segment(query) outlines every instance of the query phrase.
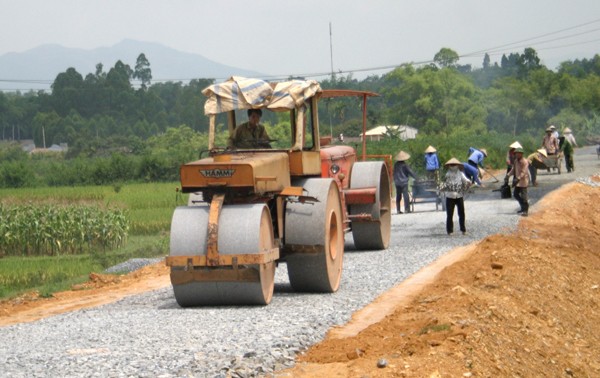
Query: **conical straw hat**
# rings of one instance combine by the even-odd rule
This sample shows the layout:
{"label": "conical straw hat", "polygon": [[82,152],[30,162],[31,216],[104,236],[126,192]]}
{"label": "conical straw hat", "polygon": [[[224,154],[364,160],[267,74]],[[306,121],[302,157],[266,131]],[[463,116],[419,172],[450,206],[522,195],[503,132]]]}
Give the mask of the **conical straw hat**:
{"label": "conical straw hat", "polygon": [[480,150],[485,156],[486,157],[488,156],[487,151],[486,149],[482,148]]}
{"label": "conical straw hat", "polygon": [[410,155],[407,153],[403,151],[401,151],[395,156],[395,160],[400,161],[405,161],[409,159],[410,159]]}
{"label": "conical straw hat", "polygon": [[423,152],[428,153],[433,153],[437,151],[433,146],[429,145],[425,151]]}
{"label": "conical straw hat", "polygon": [[564,129],[564,133],[572,133],[572,130],[571,129],[567,127],[567,128]]}
{"label": "conical straw hat", "polygon": [[545,157],[547,157],[547,153],[545,149],[543,148],[541,148],[536,151],[541,154]]}
{"label": "conical straw hat", "polygon": [[453,165],[458,165],[460,170],[464,170],[464,167],[462,163],[457,159],[453,157],[444,164],[445,168],[446,167]]}
{"label": "conical straw hat", "polygon": [[517,141],[516,141],[509,146],[511,148],[523,148],[521,144]]}

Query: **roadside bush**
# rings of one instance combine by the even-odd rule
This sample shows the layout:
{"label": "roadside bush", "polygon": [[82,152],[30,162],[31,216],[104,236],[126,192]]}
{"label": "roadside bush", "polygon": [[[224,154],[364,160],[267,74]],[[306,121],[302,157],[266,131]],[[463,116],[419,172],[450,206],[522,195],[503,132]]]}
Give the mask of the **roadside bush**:
{"label": "roadside bush", "polygon": [[0,163],[0,187],[11,188],[18,188],[22,187],[35,186],[36,180],[34,172],[30,165],[27,161],[18,160],[14,161],[7,161]]}
{"label": "roadside bush", "polygon": [[170,160],[171,159],[152,154],[148,154],[143,156],[140,163],[138,177],[146,182],[161,181],[170,180],[168,181],[178,180],[179,174],[178,164]]}
{"label": "roadside bush", "polygon": [[20,161],[28,159],[28,154],[24,151],[22,149],[19,144],[10,142],[11,143],[4,142],[0,142],[0,162],[13,161]]}
{"label": "roadside bush", "polygon": [[127,156],[121,153],[115,153],[110,157],[109,168],[111,173],[110,181],[111,183],[131,180],[135,177],[136,171],[136,164],[139,159],[131,154]]}

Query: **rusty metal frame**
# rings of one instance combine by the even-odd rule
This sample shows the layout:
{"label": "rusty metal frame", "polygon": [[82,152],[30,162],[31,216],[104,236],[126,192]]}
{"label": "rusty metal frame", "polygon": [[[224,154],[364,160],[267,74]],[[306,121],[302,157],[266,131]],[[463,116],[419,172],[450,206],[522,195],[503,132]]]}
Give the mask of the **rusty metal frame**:
{"label": "rusty metal frame", "polygon": [[363,125],[362,126],[363,131],[362,136],[362,161],[366,161],[366,135],[367,113],[367,98],[379,96],[380,95],[374,92],[354,90],[338,90],[334,89],[332,90],[323,90],[320,97],[322,98],[345,97],[362,97],[362,112],[363,110],[362,121]]}
{"label": "rusty metal frame", "polygon": [[325,253],[325,246],[321,245],[303,245],[289,244],[285,244],[283,248],[284,252],[289,254],[294,253],[312,254]]}
{"label": "rusty metal frame", "polygon": [[367,213],[361,213],[359,214],[349,214],[348,217],[352,222],[356,222],[357,223],[361,222],[376,223],[381,223],[380,219],[374,219],[372,215]]}
{"label": "rusty metal frame", "polygon": [[253,268],[225,269],[218,269],[204,268],[206,269],[194,270],[172,270],[170,276],[171,281],[173,285],[177,285],[200,281],[217,282],[260,282],[260,274],[258,270]]}
{"label": "rusty metal frame", "polygon": [[377,197],[377,189],[374,187],[367,188],[357,188],[353,189],[349,188],[343,190],[347,205],[367,204],[371,204],[376,203]]}
{"label": "rusty metal frame", "polygon": [[207,230],[207,247],[206,262],[208,266],[219,266],[218,239],[218,222],[225,196],[224,194],[215,194],[212,199],[210,206]]}
{"label": "rusty metal frame", "polygon": [[176,256],[170,256],[166,257],[166,265],[172,267],[185,267],[189,268],[198,267],[211,267],[224,266],[245,265],[265,264],[277,260],[279,257],[279,248],[273,248],[261,253],[246,254],[224,255],[218,255],[216,261],[212,263],[209,263],[208,256],[200,255]]}

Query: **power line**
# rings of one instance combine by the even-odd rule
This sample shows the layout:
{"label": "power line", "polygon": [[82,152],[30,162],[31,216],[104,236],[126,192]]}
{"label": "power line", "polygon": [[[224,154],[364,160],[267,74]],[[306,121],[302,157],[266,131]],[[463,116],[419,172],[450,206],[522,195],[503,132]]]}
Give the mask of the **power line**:
{"label": "power line", "polygon": [[[595,40],[590,40],[586,41],[567,44],[554,46],[542,47],[538,47],[537,46],[536,51],[547,50],[570,47],[587,44],[592,43],[600,42],[600,39],[593,39]],[[489,52],[487,53],[491,56],[497,56],[502,55],[505,53],[501,51],[496,51],[494,52]],[[472,57],[480,57],[484,55],[475,55],[473,56],[469,56]],[[523,46],[518,46],[521,47],[528,47],[528,45],[521,45]]]}
{"label": "power line", "polygon": [[[573,37],[588,34],[600,30],[600,28],[599,28],[588,31],[574,34],[573,34],[557,38],[536,42],[535,45],[540,45],[566,39],[573,38]],[[492,49],[485,51],[488,53],[493,53],[504,50],[502,49]],[[530,46],[532,45],[522,45],[520,46],[515,46],[511,48],[518,48]],[[475,55],[465,54],[464,57],[477,56],[479,56],[479,54]]]}
{"label": "power line", "polygon": [[475,51],[470,53],[464,54],[464,56],[468,56],[471,54],[477,54],[487,52],[485,51],[495,50],[517,44],[530,41],[552,35],[558,34],[567,31],[575,29],[592,24],[600,22],[600,19],[598,19],[570,27],[556,31],[547,33],[533,37],[528,38],[518,41],[498,46],[482,50]]}
{"label": "power line", "polygon": [[539,48],[536,50],[545,50],[554,49],[558,48],[571,47],[579,45],[587,44],[591,43],[600,42],[600,38],[598,39],[587,41],[574,43],[570,44],[555,46],[545,47]]}
{"label": "power line", "polygon": [[[514,45],[521,43],[538,39],[552,35],[554,35],[600,22],[600,19],[596,19],[591,21],[566,28],[532,37],[518,41],[461,55],[458,57],[472,57],[483,56],[484,53],[488,52],[497,53],[501,48]],[[407,61],[406,63],[385,66],[346,70],[340,70],[336,72],[341,74],[371,71],[378,71],[382,70],[393,69],[408,63]],[[600,28],[596,28],[591,30],[538,42],[535,44],[543,44],[587,34],[600,30]],[[568,47],[595,42],[598,40],[593,40],[567,45],[552,47],[541,48],[537,50],[546,50],[564,47]],[[307,77],[321,77],[331,75],[327,73],[322,72],[316,73],[292,75],[292,76]],[[427,60],[415,62],[410,62],[410,64],[419,65],[433,63],[433,59],[431,60]],[[274,75],[272,76],[267,76],[267,78],[281,78],[285,75]],[[531,45],[524,45],[522,46],[516,46],[512,48],[515,48],[527,47]]]}

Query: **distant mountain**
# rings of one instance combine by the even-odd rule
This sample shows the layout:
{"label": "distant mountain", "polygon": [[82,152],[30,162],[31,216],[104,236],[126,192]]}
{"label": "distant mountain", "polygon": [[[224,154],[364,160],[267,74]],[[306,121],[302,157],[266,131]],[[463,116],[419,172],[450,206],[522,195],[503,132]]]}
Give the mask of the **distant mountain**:
{"label": "distant mountain", "polygon": [[233,75],[256,77],[265,76],[257,72],[218,63],[197,54],[181,52],[157,43],[136,41],[127,39],[111,47],[103,47],[90,50],[67,48],[54,44],[43,45],[20,53],[8,53],[0,56],[0,91],[17,90],[26,91],[30,89],[38,90],[43,89],[47,90],[59,73],[64,72],[70,67],[74,67],[84,78],[87,74],[95,72],[97,63],[102,63],[104,72],[108,72],[119,59],[134,69],[136,60],[140,53],[144,53],[150,64],[153,80],[185,81],[197,78],[226,78]]}

